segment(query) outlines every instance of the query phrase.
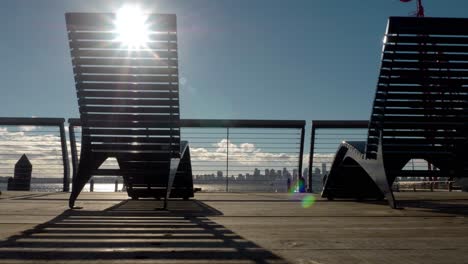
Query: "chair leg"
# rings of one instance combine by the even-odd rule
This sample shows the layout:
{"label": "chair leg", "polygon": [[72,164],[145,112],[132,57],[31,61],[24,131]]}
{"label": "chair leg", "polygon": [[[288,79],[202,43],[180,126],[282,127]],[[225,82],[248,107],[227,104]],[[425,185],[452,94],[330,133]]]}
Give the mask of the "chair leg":
{"label": "chair leg", "polygon": [[73,209],[77,198],[86,184],[90,179],[92,175],[92,171],[99,168],[100,166],[107,158],[106,156],[94,155],[90,152],[88,153],[84,153],[81,156],[76,177],[73,179],[72,190],[69,200],[69,209]]}
{"label": "chair leg", "polygon": [[180,159],[178,158],[172,158],[170,162],[170,170],[166,188],[166,193],[164,201],[164,209],[167,209],[168,201],[172,188],[174,180],[176,174],[180,163]]}

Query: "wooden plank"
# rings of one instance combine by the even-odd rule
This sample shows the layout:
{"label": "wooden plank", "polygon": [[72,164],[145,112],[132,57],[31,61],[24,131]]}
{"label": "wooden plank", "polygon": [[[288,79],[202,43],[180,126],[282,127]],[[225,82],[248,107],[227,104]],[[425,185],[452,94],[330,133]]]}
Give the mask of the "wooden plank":
{"label": "wooden plank", "polygon": [[453,61],[457,62],[458,61],[468,61],[468,54],[462,54],[442,53],[438,54],[430,53],[401,53],[399,52],[395,53],[387,52],[383,52],[383,60],[393,60],[414,61],[439,62],[444,62],[448,63],[443,67],[439,67],[443,69],[445,68],[449,68]]}
{"label": "wooden plank", "polygon": [[141,145],[123,144],[92,144],[91,146],[92,150],[97,151],[95,150],[102,151],[153,151],[159,153],[178,151],[179,151],[180,147],[178,144],[167,145],[151,145],[145,144]]}
{"label": "wooden plank", "polygon": [[413,43],[418,44],[422,43],[433,44],[458,44],[467,45],[468,43],[468,37],[465,36],[461,37],[443,37],[424,35],[403,36],[397,35],[387,35],[386,37],[387,43]]}
{"label": "wooden plank", "polygon": [[[416,123],[412,122],[406,122],[402,121],[396,122],[385,121],[384,124],[386,129],[435,129],[433,130],[440,129],[450,129],[463,127],[464,123],[454,122],[420,122]],[[380,123],[377,121],[371,121],[372,126],[377,125]]]}
{"label": "wooden plank", "polygon": [[380,71],[380,75],[387,76],[415,76],[428,77],[432,76],[437,77],[445,77],[449,78],[458,77],[468,77],[468,71],[447,70],[445,69],[433,70],[411,69],[393,69],[395,70],[387,69],[383,69]]}
{"label": "wooden plank", "polygon": [[171,67],[178,67],[178,61],[173,59],[169,60],[165,59],[136,59],[114,58],[79,58],[73,57],[72,61],[74,65],[91,65],[108,66],[143,67],[141,66],[148,67],[156,67],[160,66]]}
{"label": "wooden plank", "polygon": [[[464,117],[460,117],[456,116],[457,117],[449,116],[419,116],[399,115],[386,115],[381,117],[381,119],[385,120],[384,123],[391,122],[397,122],[414,123],[415,126],[419,123],[445,123],[458,124],[462,124],[466,122],[466,120]],[[374,120],[378,120],[376,116]]]}
{"label": "wooden plank", "polygon": [[[459,130],[459,132],[451,130],[389,130],[384,128],[383,133],[384,136],[397,137],[432,137],[437,138],[454,137],[458,137],[462,136],[461,132]],[[369,137],[373,137],[371,136],[378,137],[380,133],[376,130],[371,129],[370,131],[369,129]]]}
{"label": "wooden plank", "polygon": [[[119,41],[120,34],[114,31],[76,31],[71,31],[68,35],[72,41],[81,40],[109,41]],[[171,42],[177,41],[177,35],[172,33],[171,34],[161,33],[151,34],[151,33],[147,35],[147,41],[173,41]]]}
{"label": "wooden plank", "polygon": [[152,92],[132,91],[78,91],[77,93],[79,97],[102,97],[111,98],[109,97],[116,98],[147,98],[174,99],[178,99],[178,92]]}
{"label": "wooden plank", "polygon": [[91,57],[106,58],[110,57],[117,58],[129,58],[133,59],[138,58],[163,59],[170,59],[179,57],[177,51],[151,51],[139,50],[133,51],[125,50],[121,50],[99,49],[101,50],[93,49],[94,50],[89,49],[83,50],[85,49],[73,49],[71,53],[73,57]]}
{"label": "wooden plank", "polygon": [[[105,41],[93,40],[83,41],[77,40],[73,42],[73,47],[80,49],[84,48],[93,49],[91,48],[100,49],[121,49],[123,48],[127,50],[129,49],[123,45],[121,41],[113,40],[115,41]],[[142,50],[146,49],[151,50],[177,50],[177,42],[160,41],[156,42],[147,41],[144,45],[145,46],[137,50]]]}
{"label": "wooden plank", "polygon": [[83,127],[88,128],[86,127],[93,128],[176,128],[180,127],[178,120],[170,121],[169,120],[165,121],[157,121],[149,122],[151,121],[141,122],[119,121],[101,121],[103,120],[95,121],[92,120],[88,121],[83,121]]}
{"label": "wooden plank", "polygon": [[134,76],[136,75],[80,75],[79,80],[83,82],[121,82],[142,83],[140,82],[149,83],[178,83],[178,76],[158,76],[152,75],[154,76],[144,75],[145,76],[140,75]]}
{"label": "wooden plank", "polygon": [[93,152],[102,153],[104,153],[124,159],[128,160],[129,161],[133,160],[138,161],[163,161],[168,160],[172,157],[171,152],[145,152],[139,151],[141,152],[133,151],[135,152],[127,151],[117,151],[97,150],[93,150]]}
{"label": "wooden plank", "polygon": [[176,107],[111,107],[89,106],[82,106],[81,108],[80,106],[80,111],[86,113],[168,113],[166,114],[174,113],[178,113],[180,108]]}
{"label": "wooden plank", "polygon": [[432,54],[441,52],[440,56],[442,57],[448,53],[468,53],[468,46],[458,45],[437,45],[421,43],[413,43],[417,45],[413,45],[395,44],[387,43],[384,48],[384,52],[414,52],[417,54],[426,55],[427,52],[432,52]]}
{"label": "wooden plank", "polygon": [[101,136],[91,136],[89,138],[91,142],[113,143],[163,143],[168,144],[173,143],[174,139],[170,137],[134,137],[136,136],[130,137],[123,137]]}
{"label": "wooden plank", "polygon": [[178,84],[161,84],[139,83],[114,83],[110,84],[102,83],[76,83],[77,90],[120,90],[125,91],[123,90],[132,91],[163,91],[170,90],[178,93]]}
{"label": "wooden plank", "polygon": [[423,18],[419,17],[390,17],[388,22],[387,33],[390,34],[403,34],[426,35],[468,35],[468,19],[462,18],[441,18],[427,17]]}
{"label": "wooden plank", "polygon": [[129,121],[127,122],[138,121],[143,121],[158,122],[156,121],[168,122],[172,119],[178,119],[179,117],[178,113],[172,114],[155,115],[151,115],[145,114],[146,115],[132,114],[96,114],[82,113],[82,117],[88,122],[93,121],[97,121],[101,120],[105,122],[112,122],[116,121],[120,122]]}
{"label": "wooden plank", "polygon": [[386,144],[391,144],[412,145],[437,144],[446,145],[455,144],[459,143],[463,143],[465,139],[463,138],[409,138],[402,138],[384,137],[383,139],[383,143]]}
{"label": "wooden plank", "polygon": [[396,77],[388,78],[380,77],[378,81],[381,84],[414,84],[435,85],[454,85],[452,86],[468,85],[468,79],[455,79],[433,78],[419,78],[416,76],[411,76],[406,77]]}
{"label": "wooden plank", "polygon": [[146,99],[95,99],[79,98],[78,102],[81,105],[98,105],[121,106],[165,106],[178,105],[178,100],[168,100]]}
{"label": "wooden plank", "polygon": [[118,143],[114,144],[107,143],[101,144],[102,143],[91,144],[91,148],[94,150],[98,150],[121,151],[151,151],[166,152],[164,151],[170,152],[176,150],[178,151],[180,148],[179,144],[174,142],[173,144],[167,143],[169,144],[157,144],[159,145],[151,144],[134,145],[132,144],[122,144]]}
{"label": "wooden plank", "polygon": [[180,129],[175,129],[169,130],[171,129],[92,129],[84,127],[82,130],[82,133],[85,137],[91,135],[98,135],[121,136],[171,136],[176,137],[180,136]]}
{"label": "wooden plank", "polygon": [[102,74],[119,74],[123,75],[132,74],[137,74],[158,75],[164,74],[169,75],[178,75],[178,68],[173,67],[169,68],[167,66],[155,67],[110,67],[88,66],[83,66],[77,65],[75,69],[77,73],[81,73],[81,74],[85,73]]}
{"label": "wooden plank", "polygon": [[411,100],[432,101],[453,101],[468,100],[468,94],[462,94],[446,93],[442,94],[430,93],[424,93],[422,90],[421,93],[398,93],[394,92],[384,93],[376,93],[376,99],[399,100]]}
{"label": "wooden plank", "polygon": [[378,87],[378,91],[381,92],[389,91],[402,92],[418,92],[422,91],[431,92],[438,92],[442,93],[447,92],[462,93],[466,93],[468,92],[468,88],[467,87],[457,86],[433,86],[411,85],[393,85],[379,84]]}
{"label": "wooden plank", "polygon": [[453,70],[458,69],[468,70],[468,63],[460,62],[438,62],[432,61],[434,62],[421,61],[415,62],[399,61],[395,61],[383,60],[382,63],[382,68],[395,69],[401,68],[405,69],[409,68],[420,69],[424,69],[428,70],[433,69],[449,69]]}
{"label": "wooden plank", "polygon": [[461,117],[467,117],[468,113],[468,109],[446,109],[424,108],[385,108],[381,107],[383,108],[374,108],[374,113],[376,114],[395,115],[427,115],[427,114],[444,116],[449,115],[453,115]]}
{"label": "wooden plank", "polygon": [[[396,101],[391,101],[377,100],[374,103],[375,106],[382,107],[406,107],[423,108],[427,107],[427,103],[424,103],[419,100]],[[437,101],[431,103],[432,108],[433,107],[450,108],[456,107],[460,108],[464,108],[468,107],[468,102],[451,102],[449,101],[445,102]]]}

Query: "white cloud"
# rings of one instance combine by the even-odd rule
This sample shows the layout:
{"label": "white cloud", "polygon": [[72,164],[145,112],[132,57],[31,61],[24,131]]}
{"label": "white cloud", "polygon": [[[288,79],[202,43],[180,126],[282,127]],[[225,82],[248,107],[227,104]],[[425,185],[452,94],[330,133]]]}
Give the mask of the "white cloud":
{"label": "white cloud", "polygon": [[18,130],[26,132],[33,131],[37,129],[37,126],[18,126]]}

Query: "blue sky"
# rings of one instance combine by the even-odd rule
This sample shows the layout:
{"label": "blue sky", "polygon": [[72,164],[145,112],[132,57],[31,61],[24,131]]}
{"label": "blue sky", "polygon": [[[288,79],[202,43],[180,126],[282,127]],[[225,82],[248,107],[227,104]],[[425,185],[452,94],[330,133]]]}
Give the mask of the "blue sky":
{"label": "blue sky", "polygon": [[[0,105],[0,116],[79,117],[64,19],[64,12],[89,12],[116,11],[123,3],[138,2],[146,10],[158,13],[174,13],[178,15],[180,75],[184,83],[181,87],[181,118],[261,119],[368,119],[377,78],[382,40],[388,16],[406,16],[415,9],[415,3],[401,3],[397,0],[362,0],[358,1],[330,0],[264,0],[130,1],[78,1],[62,0],[48,1],[2,0],[0,4],[0,30],[2,37],[0,43],[0,78],[1,82]],[[426,16],[466,17],[468,0],[425,0]]]}

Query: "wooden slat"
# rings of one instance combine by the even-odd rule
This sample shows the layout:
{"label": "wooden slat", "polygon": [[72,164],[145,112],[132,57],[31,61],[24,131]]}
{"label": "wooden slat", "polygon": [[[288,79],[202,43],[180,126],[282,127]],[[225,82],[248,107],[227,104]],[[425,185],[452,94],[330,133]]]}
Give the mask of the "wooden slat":
{"label": "wooden slat", "polygon": [[169,137],[122,137],[102,136],[92,136],[89,138],[91,142],[115,143],[163,143],[170,144],[173,140]]}
{"label": "wooden slat", "polygon": [[134,121],[146,121],[155,122],[159,121],[163,122],[173,119],[179,118],[178,114],[150,115],[128,114],[94,114],[82,113],[82,119],[85,118],[86,122],[95,121],[101,120],[107,122],[112,122],[116,121],[120,122],[129,121],[127,122]]}
{"label": "wooden slat", "polygon": [[388,60],[384,60],[383,62],[382,60],[382,68],[392,68],[394,69],[399,68],[403,68],[426,69],[459,69],[468,70],[468,63],[452,62],[415,62],[399,61],[395,61],[393,62]]}
{"label": "wooden slat", "polygon": [[[102,41],[96,40],[98,41],[89,40],[91,41],[73,41],[73,47],[79,49],[83,48],[92,49],[92,48],[99,49],[120,49],[124,48],[127,50],[129,49],[123,45],[121,41]],[[165,41],[153,42],[147,41],[142,48],[137,50],[142,50],[146,49],[151,50],[177,50],[177,42],[169,42]]]}
{"label": "wooden slat", "polygon": [[384,52],[391,52],[395,51],[408,52],[418,52],[415,54],[423,54],[427,52],[441,52],[444,54],[439,54],[443,57],[446,53],[455,52],[460,53],[464,53],[468,52],[468,46],[458,45],[449,45],[451,46],[445,45],[430,44],[420,43],[414,43],[417,45],[411,45],[393,44],[387,43],[389,44],[385,45]]}
{"label": "wooden slat", "polygon": [[[119,39],[119,33],[111,31],[89,32],[83,32],[73,31],[68,34],[71,40],[88,40],[111,41],[115,41]],[[177,34],[171,34],[159,33],[157,34],[148,34],[147,37],[148,41],[177,41]]]}
{"label": "wooden slat", "polygon": [[131,59],[140,58],[163,59],[177,58],[177,51],[151,51],[139,50],[135,51],[123,50],[109,50],[85,49],[87,50],[81,49],[74,49],[72,52],[72,56],[77,57],[99,57],[106,58],[110,57],[119,58],[133,58]]}
{"label": "wooden slat", "polygon": [[443,116],[450,115],[455,115],[460,117],[464,117],[466,118],[468,114],[468,109],[445,109],[423,108],[385,108],[381,107],[383,108],[374,108],[374,112],[375,114],[398,115],[429,115],[427,114]]}
{"label": "wooden slat", "polygon": [[158,74],[159,75],[163,74],[172,75],[178,75],[178,68],[168,68],[167,66],[157,67],[114,67],[84,66],[77,66],[75,70],[76,72],[81,74],[85,73],[102,74],[124,74],[122,75],[131,74],[140,74],[154,75]]}
{"label": "wooden slat", "polygon": [[389,34],[404,34],[427,35],[468,35],[468,20],[463,18],[440,18],[428,17],[424,18],[418,17],[390,17],[387,32]]}
{"label": "wooden slat", "polygon": [[169,113],[178,113],[179,109],[176,107],[109,107],[89,106],[82,106],[81,108],[80,106],[80,111],[90,113],[90,112],[113,113]]}
{"label": "wooden slat", "polygon": [[[383,135],[385,136],[394,137],[441,137],[439,138],[446,137],[458,137],[462,135],[458,132],[449,130],[440,130],[436,131],[426,130],[414,130],[410,131],[406,130],[396,130],[398,131],[386,130],[384,129]],[[379,135],[378,131],[374,130],[370,130],[369,133],[369,137],[378,137]]]}
{"label": "wooden slat", "polygon": [[101,121],[87,121],[83,122],[83,127],[100,128],[175,128],[180,127],[179,124],[178,119],[171,122],[168,120],[169,121],[151,122],[148,121],[144,122],[138,122],[116,121],[110,121],[112,122],[105,121],[99,120]]}
{"label": "wooden slat", "polygon": [[125,82],[138,83],[142,82],[151,83],[174,83],[178,82],[178,76],[151,76],[145,75],[147,76],[121,75],[80,75],[79,80],[85,82]]}
{"label": "wooden slat", "polygon": [[[434,122],[420,122],[416,123],[412,122],[403,122],[405,121],[395,122],[385,121],[384,124],[385,124],[385,128],[390,129],[444,129],[450,129],[463,127],[464,124],[461,124],[457,122],[456,123],[452,122],[438,122],[440,123]],[[375,121],[371,121],[372,126],[373,125],[378,125],[379,122]]]}
{"label": "wooden slat", "polygon": [[[396,101],[391,101],[377,100],[374,102],[375,106],[382,107],[408,107],[423,108],[427,107],[427,103],[424,103],[419,100]],[[437,101],[439,102],[433,102],[430,104],[434,107],[448,108],[459,107],[463,108],[468,107],[468,102],[443,102]]]}
{"label": "wooden slat", "polygon": [[393,35],[387,35],[386,38],[388,43],[414,43],[418,44],[423,43],[431,44],[431,43],[440,45],[441,44],[458,44],[467,45],[468,43],[468,37],[444,37],[424,35],[403,36]]}
{"label": "wooden slat", "polygon": [[417,61],[438,62],[438,61],[447,63],[443,68],[449,68],[453,61],[457,62],[460,61],[468,61],[468,55],[464,54],[450,54],[444,53],[438,54],[426,53],[428,54],[420,53],[398,53],[400,52],[394,53],[386,52],[382,55],[384,60],[394,60],[413,61]]}
{"label": "wooden slat", "polygon": [[116,66],[137,67],[142,66],[155,67],[159,66],[174,67],[178,67],[178,61],[173,59],[169,60],[163,59],[134,59],[112,58],[72,58],[73,64],[76,65],[89,65],[112,66]]}
{"label": "wooden slat", "polygon": [[128,160],[149,161],[155,161],[159,160],[163,161],[168,160],[172,157],[170,152],[155,152],[151,153],[139,152],[128,152],[110,151],[97,150],[92,152],[101,152],[106,153],[110,155],[116,156],[120,158]]}
{"label": "wooden slat", "polygon": [[447,145],[459,143],[464,141],[466,139],[462,138],[396,138],[384,137],[383,140],[383,144],[391,144],[398,145],[396,144],[405,145],[415,145],[434,144],[438,144]]}
{"label": "wooden slat", "polygon": [[160,84],[138,83],[115,83],[110,84],[102,83],[76,83],[77,90],[116,90],[139,91],[137,90],[146,91],[164,91],[169,90],[174,91],[178,91],[178,84]]}
{"label": "wooden slat", "polygon": [[176,136],[180,136],[180,129],[174,129],[171,130],[167,129],[135,129],[92,129],[84,127],[82,130],[82,132],[85,137],[89,135],[99,135],[122,136]]}
{"label": "wooden slat", "polygon": [[80,105],[96,105],[125,106],[123,105],[132,106],[163,106],[178,105],[178,100],[167,100],[145,99],[89,99],[81,98],[78,100]]}
{"label": "wooden slat", "polygon": [[376,99],[401,100],[419,100],[442,101],[449,101],[468,100],[468,94],[453,94],[447,93],[443,94],[429,93],[422,93],[424,92],[418,93],[397,93],[393,92],[391,93],[386,93],[388,94],[381,93],[377,93],[376,95]]}
{"label": "wooden slat", "polygon": [[406,77],[400,77],[388,78],[380,77],[379,79],[379,83],[382,84],[414,84],[435,85],[450,85],[455,86],[468,85],[468,79],[454,79],[432,78],[419,78],[415,75],[414,78]]}
{"label": "wooden slat", "polygon": [[178,99],[178,92],[150,92],[134,91],[136,92],[130,91],[78,91],[78,97],[102,97],[111,98],[109,97],[116,98],[154,98],[169,99],[173,98]]}
{"label": "wooden slat", "polygon": [[[426,70],[416,69],[410,70],[406,69],[398,70],[383,69],[380,71],[380,75],[385,76],[405,76],[428,77],[443,77],[447,78],[460,77],[468,77],[468,71],[447,70],[443,69],[435,70]],[[464,89],[467,90],[467,88]]]}
{"label": "wooden slat", "polygon": [[398,145],[384,144],[383,147],[384,151],[403,151],[407,153],[410,152],[425,152],[434,153],[439,152],[446,153],[451,151],[451,149],[446,147],[447,146],[437,146],[425,145],[399,144]]}
{"label": "wooden slat", "polygon": [[97,150],[104,151],[102,150],[111,151],[152,151],[160,153],[162,152],[166,152],[179,151],[180,147],[178,144],[168,145],[146,145],[148,144],[142,145],[120,144],[92,144],[91,146],[92,150]]}
{"label": "wooden slat", "polygon": [[423,91],[428,92],[445,92],[464,93],[468,93],[468,89],[467,87],[457,86],[433,86],[411,85],[393,85],[379,84],[378,87],[378,91],[381,92],[387,91],[406,92],[419,92]]}

